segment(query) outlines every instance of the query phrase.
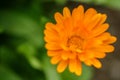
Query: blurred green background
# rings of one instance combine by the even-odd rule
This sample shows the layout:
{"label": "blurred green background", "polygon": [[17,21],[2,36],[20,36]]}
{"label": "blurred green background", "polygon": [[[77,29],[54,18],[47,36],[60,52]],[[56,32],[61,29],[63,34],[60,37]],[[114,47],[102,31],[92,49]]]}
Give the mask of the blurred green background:
{"label": "blurred green background", "polygon": [[[120,80],[120,68],[119,70],[120,65],[119,44],[120,43],[119,39],[120,31],[119,33],[120,27],[120,0],[0,0],[0,80]],[[111,26],[109,30],[112,34],[117,36],[118,40],[116,44],[115,43],[116,49],[114,53],[115,54],[109,54],[106,58],[101,60],[103,64],[103,68],[98,70],[92,67],[85,66],[84,64],[82,65],[83,69],[82,75],[81,76],[77,76],[71,73],[67,70],[60,74],[56,72],[56,66],[50,64],[50,59],[47,55],[46,50],[44,47],[45,42],[44,41],[43,36],[44,38],[43,30],[44,32],[45,23],[49,21],[54,22],[54,13],[57,11],[62,12],[62,10],[64,6],[68,6],[71,10],[75,7],[76,7],[80,4],[84,5],[86,9],[90,7],[94,7],[99,12],[105,13],[108,14],[108,20],[107,20],[110,24]]]}

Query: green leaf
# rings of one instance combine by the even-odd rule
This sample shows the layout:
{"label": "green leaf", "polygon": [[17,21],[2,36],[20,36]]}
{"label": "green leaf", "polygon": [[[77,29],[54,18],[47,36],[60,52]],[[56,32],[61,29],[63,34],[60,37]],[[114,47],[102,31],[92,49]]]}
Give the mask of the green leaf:
{"label": "green leaf", "polygon": [[94,3],[97,5],[105,5],[107,2],[107,0],[94,0]]}
{"label": "green leaf", "polygon": [[[60,73],[57,73],[56,69],[52,64],[51,66],[50,61],[48,57],[45,57],[44,60],[44,65],[43,66],[46,77],[46,80],[62,80],[59,74]],[[66,80],[68,80],[67,78]]]}
{"label": "green leaf", "polygon": [[19,76],[10,69],[5,67],[5,66],[0,65],[0,80],[22,80]]}
{"label": "green leaf", "polygon": [[59,4],[63,5],[64,4],[68,1],[66,0],[55,0],[56,3]]}
{"label": "green leaf", "polygon": [[112,8],[120,10],[120,0],[107,0],[107,4],[106,5]]}
{"label": "green leaf", "polygon": [[24,43],[20,45],[19,44],[18,51],[18,52],[22,53],[26,56],[32,56],[36,53],[35,50],[34,46],[28,43]]}
{"label": "green leaf", "polygon": [[27,43],[23,43],[25,44],[21,44],[18,48],[18,52],[22,53],[27,59],[32,67],[36,69],[42,70],[40,69],[42,69],[42,65],[40,61],[35,57],[36,51],[36,50],[34,46]]}
{"label": "green leaf", "polygon": [[73,1],[80,2],[87,3],[95,5],[102,5],[115,9],[120,10],[120,0],[71,0]]}
{"label": "green leaf", "polygon": [[31,43],[35,46],[40,47],[42,47],[44,43],[43,41],[43,37],[42,28],[43,27],[45,26],[38,26],[40,25],[37,23],[38,22],[34,20],[25,14],[20,12],[10,11],[1,11],[0,14],[1,15],[0,18],[0,22],[1,26],[5,26],[3,28],[6,33],[6,34],[11,35],[16,37],[20,37],[22,40],[25,39],[24,41],[27,41]]}
{"label": "green leaf", "polygon": [[0,46],[0,63],[7,64],[7,65],[12,63],[16,58],[16,56],[10,47],[4,46]]}
{"label": "green leaf", "polygon": [[94,1],[92,0],[71,0],[74,1],[79,2],[90,3]]}
{"label": "green leaf", "polygon": [[36,58],[32,56],[27,58],[29,59],[28,60],[32,67],[39,70],[42,70],[42,65],[40,61],[41,60],[39,60]]}
{"label": "green leaf", "polygon": [[4,31],[3,27],[0,26],[0,33],[3,33]]}

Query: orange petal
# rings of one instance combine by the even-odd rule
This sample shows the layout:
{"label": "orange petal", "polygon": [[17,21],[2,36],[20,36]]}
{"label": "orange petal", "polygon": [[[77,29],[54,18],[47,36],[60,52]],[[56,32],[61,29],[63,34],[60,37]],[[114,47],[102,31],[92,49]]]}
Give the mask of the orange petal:
{"label": "orange petal", "polygon": [[86,10],[88,11],[85,12],[85,17],[89,17],[94,15],[98,13],[97,12],[94,8],[90,8]]}
{"label": "orange petal", "polygon": [[47,55],[51,57],[53,57],[51,56],[61,55],[62,51],[63,50],[59,50],[53,51],[48,50]]}
{"label": "orange petal", "polygon": [[44,31],[45,36],[44,39],[46,42],[53,41],[59,41],[59,36],[57,31],[55,27],[57,27],[55,25],[51,23],[47,23],[46,25],[46,29]]}
{"label": "orange petal", "polygon": [[[72,19],[71,18],[67,18],[66,20],[65,18],[63,25],[64,25],[64,29],[66,29],[65,32],[64,36],[66,34],[68,36],[74,35],[72,33],[74,32],[72,31],[74,27],[73,27],[72,23]],[[66,30],[67,30],[67,31],[66,32]]]}
{"label": "orange petal", "polygon": [[59,37],[57,33],[55,32],[51,32],[47,30],[44,30],[45,36],[44,38],[46,42],[53,41],[59,41]]}
{"label": "orange petal", "polygon": [[99,25],[104,23],[106,21],[107,17],[107,15],[106,14],[102,14],[101,19],[99,23]]}
{"label": "orange petal", "polygon": [[46,43],[45,47],[49,50],[62,50],[62,49],[59,44],[55,43]]}
{"label": "orange petal", "polygon": [[76,59],[70,59],[69,62],[69,68],[70,72],[75,72],[75,71],[76,65],[75,67],[76,63]]}
{"label": "orange petal", "polygon": [[88,23],[89,21],[90,23],[90,19],[96,14],[97,14],[97,11],[95,9],[91,8],[89,8],[85,13],[84,20],[84,24]]}
{"label": "orange petal", "polygon": [[92,30],[92,34],[90,34],[90,37],[94,37],[99,35],[104,32],[109,28],[109,24],[106,23],[104,24],[103,25],[99,26]]}
{"label": "orange petal", "polygon": [[94,39],[91,39],[85,42],[87,43],[84,45],[85,49],[90,49],[91,47],[95,47],[101,45],[102,43],[102,41],[98,39],[92,38]]}
{"label": "orange petal", "polygon": [[107,17],[106,14],[99,14],[101,13],[97,14],[90,20],[89,26],[89,30],[93,29],[95,27],[99,26],[104,23]]}
{"label": "orange petal", "polygon": [[76,54],[77,53],[73,52],[69,54],[69,58],[71,59],[75,59],[76,58]]}
{"label": "orange petal", "polygon": [[81,75],[82,71],[80,60],[79,62],[77,59],[76,63],[75,74],[79,76]]}
{"label": "orange petal", "polygon": [[108,40],[105,40],[104,43],[109,44],[116,42],[117,38],[114,36],[110,36],[112,37],[108,38]]}
{"label": "orange petal", "polygon": [[103,52],[101,52],[93,51],[94,57],[97,58],[103,58],[107,55]]}
{"label": "orange petal", "polygon": [[59,37],[55,38],[57,37],[53,37],[45,36],[44,39],[45,41],[49,43],[49,42],[52,43],[60,43],[60,39],[57,38]]}
{"label": "orange petal", "polygon": [[80,24],[80,20],[81,22],[84,15],[84,7],[81,5],[79,6],[72,11],[72,17],[74,22],[74,26],[76,26],[78,24],[78,20]]}
{"label": "orange petal", "polygon": [[98,46],[95,48],[93,50],[101,52],[113,52],[114,51],[114,47],[111,45],[100,45],[102,46]]}
{"label": "orange petal", "polygon": [[88,53],[86,55],[90,58],[103,58],[107,55],[103,52],[101,52],[89,50],[85,53]]}
{"label": "orange petal", "polygon": [[86,52],[86,55],[88,59],[94,58],[94,56],[95,58],[94,53],[90,52]]}
{"label": "orange petal", "polygon": [[71,15],[70,11],[66,6],[63,10],[63,16],[66,17],[70,17]]}
{"label": "orange petal", "polygon": [[80,4],[77,8],[77,12],[80,14],[83,14],[84,12],[84,7],[81,5]]}
{"label": "orange petal", "polygon": [[44,29],[52,33],[57,34],[58,33],[57,28],[57,26],[55,24],[48,22],[45,26],[46,29]]}
{"label": "orange petal", "polygon": [[103,58],[107,55],[103,52],[104,53],[101,52],[97,53],[94,54],[96,58]]}
{"label": "orange petal", "polygon": [[45,28],[49,30],[54,30],[55,26],[56,25],[50,22],[48,22],[47,24],[46,22]]}
{"label": "orange petal", "polygon": [[72,17],[77,18],[81,16],[82,13],[83,15],[84,11],[84,7],[81,5],[79,6],[72,11]]}
{"label": "orange petal", "polygon": [[63,60],[67,60],[69,57],[70,52],[66,51],[63,51],[61,56]]}
{"label": "orange petal", "polygon": [[102,66],[101,62],[100,61],[96,59],[92,59],[92,63],[94,67],[95,66],[97,68],[101,68]]}
{"label": "orange petal", "polygon": [[99,26],[104,23],[107,17],[106,14],[99,14],[101,13],[98,14],[92,19],[90,24],[88,25],[90,26],[89,30],[90,30],[98,26]]}
{"label": "orange petal", "polygon": [[56,55],[58,56],[53,56],[51,60],[52,65],[53,64],[57,64],[61,59],[60,55]]}
{"label": "orange petal", "polygon": [[85,60],[84,62],[87,66],[91,66],[92,65],[92,61],[88,59],[89,60]]}
{"label": "orange petal", "polygon": [[97,26],[97,25],[101,19],[101,14],[100,13],[95,15],[90,19],[92,20],[88,19],[86,20],[89,20],[85,22],[87,23],[84,23],[88,29],[88,30],[92,30],[93,28]]}
{"label": "orange petal", "polygon": [[63,60],[58,64],[57,69],[57,70],[59,73],[63,72],[66,68],[68,64],[68,61],[67,60]]}
{"label": "orange petal", "polygon": [[[64,25],[62,24],[56,24],[56,29],[60,37],[61,37],[65,34],[66,30]],[[62,32],[62,33],[61,34],[61,32]]]}
{"label": "orange petal", "polygon": [[63,21],[63,16],[58,12],[56,12],[54,16],[57,23],[62,23]]}
{"label": "orange petal", "polygon": [[110,33],[106,32],[104,33],[103,33],[100,35],[95,38],[102,41],[109,39],[108,38],[110,37]]}
{"label": "orange petal", "polygon": [[81,54],[79,54],[78,57],[80,61],[85,61],[87,56],[83,53]]}

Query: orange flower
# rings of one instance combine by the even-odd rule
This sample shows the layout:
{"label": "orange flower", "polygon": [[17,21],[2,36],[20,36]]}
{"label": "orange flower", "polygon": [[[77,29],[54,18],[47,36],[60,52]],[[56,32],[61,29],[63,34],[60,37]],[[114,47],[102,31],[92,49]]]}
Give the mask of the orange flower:
{"label": "orange flower", "polygon": [[63,72],[66,68],[68,66],[70,72],[74,73],[77,75],[81,75],[82,69],[81,64],[83,61],[86,65],[90,66],[92,65],[97,68],[101,68],[101,62],[97,59],[102,58],[103,58],[107,55],[104,53],[114,51],[114,47],[111,44],[115,42],[116,41],[116,37],[113,36],[108,32],[105,31],[109,28],[109,24],[107,23],[105,23],[106,18],[107,18],[106,14],[102,14],[97,12],[95,9],[91,8],[89,8],[85,13],[82,5],[80,5],[72,11],[72,14],[70,11],[66,6],[63,10],[63,15],[58,12],[55,13],[55,16],[56,24],[50,23],[49,21],[46,25],[46,28],[44,32],[45,33],[45,37],[44,38],[46,42],[47,53],[51,58],[51,63],[54,64],[58,64],[57,69],[58,72]]}

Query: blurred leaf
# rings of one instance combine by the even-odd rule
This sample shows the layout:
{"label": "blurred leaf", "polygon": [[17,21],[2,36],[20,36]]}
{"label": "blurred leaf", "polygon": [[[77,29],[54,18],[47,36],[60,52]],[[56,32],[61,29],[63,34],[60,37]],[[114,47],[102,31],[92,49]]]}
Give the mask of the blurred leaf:
{"label": "blurred leaf", "polygon": [[93,71],[92,67],[87,66],[83,64],[82,65],[82,75],[80,76],[74,75],[76,74],[71,73],[67,70],[61,74],[63,78],[63,80],[91,80],[91,79],[93,75],[92,71],[93,73]]}
{"label": "blurred leaf", "polygon": [[107,4],[106,5],[112,8],[120,10],[120,0],[107,0]]}
{"label": "blurred leaf", "polygon": [[35,48],[31,45],[27,43],[25,43],[21,44],[18,48],[18,50],[19,52],[25,54],[23,55],[30,57],[28,56],[33,56],[36,52],[35,53]]}
{"label": "blurred leaf", "polygon": [[94,1],[92,0],[71,0],[74,1],[87,3],[90,3]]}
{"label": "blurred leaf", "polygon": [[0,46],[0,63],[3,64],[8,65],[12,63],[16,58],[16,57],[13,52],[11,48],[4,46]]}
{"label": "blurred leaf", "polygon": [[33,68],[40,70],[42,69],[42,65],[40,61],[36,58],[32,56],[28,58],[29,62]]}
{"label": "blurred leaf", "polygon": [[0,22],[1,26],[5,26],[3,27],[6,33],[10,35],[13,35],[17,37],[22,37],[24,38],[34,45],[38,47],[43,46],[43,42],[44,44],[43,40],[42,36],[43,36],[41,28],[44,26],[39,26],[36,21],[35,21],[31,18],[29,17],[25,14],[19,12],[11,11],[4,11],[0,12]]}
{"label": "blurred leaf", "polygon": [[0,80],[22,80],[18,75],[11,70],[5,67],[6,66],[1,66],[0,64]]}
{"label": "blurred leaf", "polygon": [[98,5],[102,5],[107,6],[111,8],[120,10],[120,0],[71,0],[73,1],[87,3],[91,4],[95,5],[93,4]]}
{"label": "blurred leaf", "polygon": [[[46,77],[46,80],[62,80],[60,76],[61,75],[57,75],[60,73],[57,73],[56,68],[52,65],[51,65],[49,61],[50,61],[48,57],[45,57],[44,60],[44,66],[43,66]],[[66,80],[68,80],[67,78]]]}
{"label": "blurred leaf", "polygon": [[3,27],[0,26],[0,32],[1,34],[4,30]]}
{"label": "blurred leaf", "polygon": [[32,31],[33,33],[35,28],[32,27],[36,27],[36,26],[30,18],[26,18],[28,17],[19,13],[13,12],[3,12],[0,17],[1,17],[0,20],[2,21],[0,21],[3,26],[4,24],[4,28],[5,28],[7,33],[18,36],[26,36],[26,34],[29,35]]}
{"label": "blurred leaf", "polygon": [[94,3],[98,5],[104,5],[109,7],[112,8],[120,10],[120,0],[94,0]]}
{"label": "blurred leaf", "polygon": [[62,5],[66,3],[68,1],[66,0],[56,0],[54,1],[58,4],[62,4]]}
{"label": "blurred leaf", "polygon": [[48,18],[47,18],[43,16],[43,17],[40,18],[40,22],[44,24],[45,23],[48,21]]}
{"label": "blurred leaf", "polygon": [[98,5],[105,5],[107,2],[107,0],[94,0],[94,3]]}
{"label": "blurred leaf", "polygon": [[42,66],[41,68],[41,63],[38,59],[34,57],[36,53],[36,49],[34,48],[35,47],[27,43],[23,43],[25,44],[21,44],[18,48],[18,50],[21,54],[22,52],[24,56],[25,54],[25,58],[26,57],[33,68],[41,70]]}

